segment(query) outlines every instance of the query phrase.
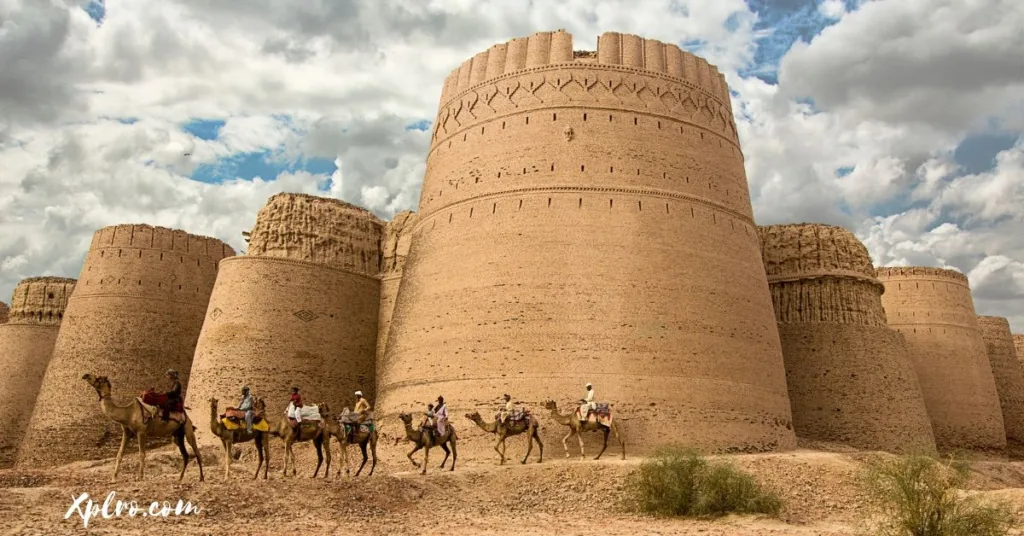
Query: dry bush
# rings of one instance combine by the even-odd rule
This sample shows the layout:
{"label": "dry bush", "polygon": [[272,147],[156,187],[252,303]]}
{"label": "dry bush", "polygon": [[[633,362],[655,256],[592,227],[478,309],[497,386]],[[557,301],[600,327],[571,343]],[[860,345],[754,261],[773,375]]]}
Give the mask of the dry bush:
{"label": "dry bush", "polygon": [[704,517],[717,517],[732,513],[759,513],[777,515],[781,508],[781,501],[775,493],[760,486],[752,476],[725,462],[710,462],[694,450],[676,447],[659,450],[626,478],[624,505],[627,510],[661,516]]}
{"label": "dry bush", "polygon": [[879,515],[876,528],[878,534],[886,536],[989,536],[1006,535],[1014,520],[1012,513],[1003,505],[983,503],[975,497],[966,495],[959,490],[969,479],[969,469],[966,464],[952,459],[941,461],[925,455],[911,455],[892,458],[876,457],[868,463],[865,473],[865,487]]}

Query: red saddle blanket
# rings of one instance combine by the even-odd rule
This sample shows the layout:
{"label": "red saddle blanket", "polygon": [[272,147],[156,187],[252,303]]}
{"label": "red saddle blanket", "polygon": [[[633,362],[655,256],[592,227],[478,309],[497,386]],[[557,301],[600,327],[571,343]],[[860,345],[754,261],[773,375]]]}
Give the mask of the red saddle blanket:
{"label": "red saddle blanket", "polygon": [[[245,419],[245,412],[229,406],[221,416],[222,419],[226,418],[226,419],[240,423],[244,423]],[[256,424],[263,420],[263,414],[257,413],[253,415],[253,424]]]}
{"label": "red saddle blanket", "polygon": [[[143,402],[146,404],[152,405],[162,409],[166,407],[168,402],[168,397],[163,393],[159,393],[152,390],[146,390],[141,397]],[[178,400],[174,407],[169,408],[170,411],[179,412],[184,412],[183,400]]]}

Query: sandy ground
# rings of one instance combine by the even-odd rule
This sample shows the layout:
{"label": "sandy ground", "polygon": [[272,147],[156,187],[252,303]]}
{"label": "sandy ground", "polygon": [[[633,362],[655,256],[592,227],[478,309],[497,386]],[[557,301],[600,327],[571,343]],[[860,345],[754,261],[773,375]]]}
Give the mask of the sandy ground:
{"label": "sandy ground", "polygon": [[[712,521],[650,519],[621,512],[618,505],[622,479],[643,460],[634,456],[621,461],[617,455],[606,455],[599,461],[566,460],[559,450],[538,465],[533,457],[527,466],[514,461],[498,467],[496,460],[459,460],[455,473],[437,469],[443,455],[434,448],[427,476],[422,476],[401,456],[405,448],[380,447],[394,453],[379,463],[372,477],[337,477],[339,461],[336,447],[330,478],[310,479],[316,461],[311,445],[298,447],[299,476],[283,478],[280,449],[275,449],[269,481],[251,479],[255,464],[252,444],[240,448],[241,456],[233,465],[230,481],[226,479],[218,450],[204,450],[206,482],[198,482],[198,469],[191,464],[182,484],[177,482],[180,459],[167,447],[148,453],[146,481],[136,482],[137,451],[127,454],[116,485],[110,483],[113,460],[83,462],[46,470],[0,470],[0,534],[79,534],[260,534],[316,535],[321,534],[489,534],[630,535],[634,534],[767,535],[845,535],[862,533],[866,522],[867,504],[856,482],[868,453],[803,450],[784,453],[736,455],[722,457],[751,472],[781,494],[786,506],[779,520],[758,516],[732,516]],[[121,501],[137,501],[145,510],[152,501],[189,501],[201,509],[198,514],[162,517],[94,516],[85,529],[82,517],[73,511],[65,520],[74,498],[88,492],[99,507],[112,490]],[[1024,462],[973,461],[972,492],[1007,502],[1024,521]],[[518,444],[510,447],[509,454],[521,455]],[[350,454],[355,462],[359,452],[354,447]],[[1024,528],[1016,528],[1014,534],[1024,534]]]}

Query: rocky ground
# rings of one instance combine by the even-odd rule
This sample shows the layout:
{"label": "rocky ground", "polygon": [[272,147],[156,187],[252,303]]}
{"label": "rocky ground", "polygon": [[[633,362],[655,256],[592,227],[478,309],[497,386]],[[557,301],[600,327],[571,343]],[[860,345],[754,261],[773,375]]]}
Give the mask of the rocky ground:
{"label": "rocky ground", "polygon": [[[7,534],[196,534],[364,534],[574,534],[827,535],[860,534],[865,527],[866,501],[857,484],[860,471],[869,454],[802,449],[796,452],[726,456],[735,464],[754,473],[760,481],[777,489],[786,504],[780,520],[757,516],[732,516],[713,521],[651,519],[622,512],[618,505],[622,479],[640,463],[641,459],[605,455],[601,461],[566,460],[558,450],[541,464],[512,461],[501,468],[492,460],[460,460],[455,472],[440,471],[441,452],[433,450],[427,476],[420,476],[397,448],[380,446],[393,454],[380,461],[372,477],[336,478],[339,460],[336,446],[330,478],[310,479],[315,462],[310,444],[298,447],[298,477],[282,477],[280,448],[275,449],[270,480],[250,480],[255,464],[252,445],[246,445],[227,480],[218,450],[204,450],[206,482],[198,483],[198,469],[191,465],[182,484],[177,482],[179,458],[167,447],[148,453],[146,480],[136,483],[137,450],[127,455],[117,484],[109,484],[112,460],[83,462],[46,470],[0,470],[0,532]],[[198,514],[162,517],[93,516],[86,527],[77,512],[65,519],[75,497],[87,492],[99,506],[112,490],[121,501],[137,501],[147,509],[150,502],[187,500],[201,509]],[[972,492],[1008,502],[1024,520],[1024,462],[973,461]],[[510,444],[509,453],[521,456],[522,444]]]}

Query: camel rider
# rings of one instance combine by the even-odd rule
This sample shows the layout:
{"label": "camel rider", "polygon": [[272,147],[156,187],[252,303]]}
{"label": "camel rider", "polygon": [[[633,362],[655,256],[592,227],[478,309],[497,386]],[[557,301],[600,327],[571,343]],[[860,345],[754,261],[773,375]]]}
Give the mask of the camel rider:
{"label": "camel rider", "polygon": [[167,398],[165,407],[163,409],[163,420],[165,421],[169,420],[169,414],[172,409],[177,407],[181,400],[181,395],[182,387],[179,378],[178,372],[170,368],[166,373],[167,378],[172,382],[172,386],[165,394],[166,398]]}
{"label": "camel rider", "polygon": [[443,437],[447,431],[448,413],[447,407],[444,401],[443,396],[439,396],[437,400],[437,405],[435,408],[435,412],[437,428],[437,433],[438,437]]}
{"label": "camel rider", "polygon": [[420,426],[421,430],[424,429],[430,429],[434,427],[434,417],[435,417],[433,404],[428,404],[426,412]]}
{"label": "camel rider", "polygon": [[249,435],[252,433],[253,419],[254,414],[253,412],[254,398],[250,395],[250,390],[248,386],[243,386],[242,391],[242,399],[237,409],[240,411],[244,412],[246,425],[246,431]]}
{"label": "camel rider", "polygon": [[297,423],[294,428],[295,432],[295,439],[298,440],[300,435],[302,419],[301,408],[303,407],[301,394],[298,392],[300,391],[298,387],[293,387],[290,397],[290,402],[294,408],[293,417]]}
{"label": "camel rider", "polygon": [[587,392],[585,396],[581,401],[580,414],[581,421],[585,421],[588,419],[590,412],[596,408],[596,405],[594,401],[594,392],[592,384],[588,382],[586,385]]}
{"label": "camel rider", "polygon": [[357,400],[355,405],[354,410],[360,417],[360,419],[364,418],[366,412],[370,411],[371,407],[367,400],[362,395],[361,391],[356,391],[355,394],[356,400]]}
{"label": "camel rider", "polygon": [[507,422],[510,416],[513,411],[514,407],[509,394],[504,395],[505,404],[503,408],[499,411],[499,422],[503,424]]}

